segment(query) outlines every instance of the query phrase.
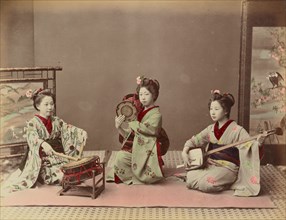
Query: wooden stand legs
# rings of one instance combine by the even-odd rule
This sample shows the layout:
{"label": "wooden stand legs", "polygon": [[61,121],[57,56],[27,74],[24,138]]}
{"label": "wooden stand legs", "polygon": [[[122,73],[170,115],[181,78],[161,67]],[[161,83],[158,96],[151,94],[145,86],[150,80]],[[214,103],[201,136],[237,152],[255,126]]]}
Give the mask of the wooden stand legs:
{"label": "wooden stand legs", "polygon": [[102,171],[101,175],[103,175],[95,182],[95,176],[96,171],[94,170],[92,170],[92,186],[87,186],[71,185],[67,183],[63,182],[63,187],[58,193],[59,196],[65,195],[68,196],[81,196],[90,197],[93,199],[97,198],[105,188],[105,165],[104,163],[100,163],[102,164]]}

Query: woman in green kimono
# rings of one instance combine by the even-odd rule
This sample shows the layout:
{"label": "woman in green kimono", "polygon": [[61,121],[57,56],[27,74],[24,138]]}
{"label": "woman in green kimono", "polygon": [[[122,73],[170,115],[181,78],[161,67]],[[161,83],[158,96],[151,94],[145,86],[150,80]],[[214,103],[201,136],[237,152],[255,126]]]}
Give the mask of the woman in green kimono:
{"label": "woman in green kimono", "polygon": [[32,99],[34,108],[40,112],[29,121],[28,121],[25,129],[28,148],[27,154],[19,168],[13,173],[10,176],[1,187],[1,196],[7,193],[21,190],[33,187],[37,181],[47,184],[60,184],[62,180],[63,174],[61,171],[61,166],[69,162],[67,159],[55,155],[54,152],[62,153],[69,156],[74,157],[78,156],[86,142],[87,136],[86,131],[66,123],[61,119],[53,115],[55,105],[54,104],[54,97],[49,90],[39,89],[33,92],[31,90],[27,91],[26,96]]}
{"label": "woman in green kimono", "polygon": [[116,183],[122,182],[128,184],[149,184],[154,183],[164,178],[162,170],[163,162],[161,156],[166,153],[169,146],[169,140],[166,133],[162,128],[162,116],[159,110],[159,107],[154,104],[157,99],[159,94],[159,84],[157,80],[141,77],[137,77],[137,94],[139,95],[139,99],[143,106],[143,108],[137,116],[137,120],[128,123],[128,128],[124,129],[122,125],[125,119],[125,116],[121,115],[115,118],[115,125],[119,132],[123,137],[123,138],[128,140],[122,148],[117,154],[114,163],[113,169],[107,177],[107,181],[113,181]]}
{"label": "woman in green kimono", "polygon": [[204,148],[203,152],[219,148],[223,145],[226,145],[238,142],[249,138],[249,135],[245,129],[237,124],[235,121],[229,119],[231,108],[234,103],[234,98],[230,93],[221,94],[219,90],[214,90],[208,105],[211,118],[215,123],[210,125],[205,129],[188,140],[185,144],[182,155],[187,172],[186,180],[188,188],[210,193],[218,192],[230,189],[234,189],[237,196],[257,196],[260,190],[260,157],[262,157],[263,148],[262,144],[265,138],[264,134],[259,135],[257,139],[234,147],[223,150],[210,155],[207,161],[205,168],[189,170],[191,164],[190,155],[188,155],[195,151],[189,151],[195,148]]}

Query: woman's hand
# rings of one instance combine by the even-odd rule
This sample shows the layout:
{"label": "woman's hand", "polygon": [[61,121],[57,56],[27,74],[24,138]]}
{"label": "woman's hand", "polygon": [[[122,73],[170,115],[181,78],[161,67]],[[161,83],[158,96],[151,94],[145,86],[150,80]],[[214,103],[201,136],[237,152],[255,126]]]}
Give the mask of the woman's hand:
{"label": "woman's hand", "polygon": [[120,116],[116,116],[115,119],[115,126],[118,130],[120,128],[125,119],[125,116],[123,115],[118,115]]}
{"label": "woman's hand", "polygon": [[184,148],[182,152],[182,156],[184,163],[184,165],[186,168],[190,166],[191,164],[191,162],[189,156],[189,148],[185,147]]}
{"label": "woman's hand", "polygon": [[52,155],[54,151],[52,147],[46,142],[43,142],[41,146],[42,146],[43,149],[46,154],[46,155],[51,156]]}

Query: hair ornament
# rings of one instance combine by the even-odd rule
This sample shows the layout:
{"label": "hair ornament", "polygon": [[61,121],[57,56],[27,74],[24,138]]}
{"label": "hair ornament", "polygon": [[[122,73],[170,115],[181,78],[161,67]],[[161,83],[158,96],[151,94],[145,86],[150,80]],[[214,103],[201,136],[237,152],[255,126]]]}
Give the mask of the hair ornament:
{"label": "hair ornament", "polygon": [[138,85],[140,85],[142,81],[144,78],[144,76],[139,76],[136,78],[137,84]]}
{"label": "hair ornament", "polygon": [[32,98],[33,94],[33,93],[32,89],[30,89],[26,91],[26,97],[28,98]]}
{"label": "hair ornament", "polygon": [[211,90],[211,94],[217,94],[215,93],[220,94],[221,94],[220,90],[216,89],[215,90]]}
{"label": "hair ornament", "polygon": [[37,89],[33,91],[30,89],[26,92],[26,97],[30,98],[31,99],[32,99],[36,96],[41,92],[44,90],[42,88],[38,88],[40,89]]}
{"label": "hair ornament", "polygon": [[43,91],[43,90],[44,89],[40,88],[36,90],[35,90],[34,94],[36,95]]}

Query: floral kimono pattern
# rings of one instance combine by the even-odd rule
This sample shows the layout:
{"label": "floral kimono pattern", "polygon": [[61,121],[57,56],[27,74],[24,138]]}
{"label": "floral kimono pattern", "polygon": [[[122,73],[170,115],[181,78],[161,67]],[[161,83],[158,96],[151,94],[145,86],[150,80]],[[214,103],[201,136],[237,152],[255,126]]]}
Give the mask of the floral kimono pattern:
{"label": "floral kimono pattern", "polygon": [[113,169],[110,173],[107,178],[108,181],[114,181],[114,176],[118,177],[121,181],[127,184],[150,184],[158,181],[164,178],[162,171],[162,163],[160,149],[160,144],[158,141],[158,137],[162,127],[162,117],[158,107],[154,107],[147,112],[140,121],[135,121],[129,122],[129,126],[134,133],[134,137],[132,149],[132,153],[127,151],[122,150],[118,152],[116,160],[115,160]]}
{"label": "floral kimono pattern", "polygon": [[[258,142],[255,140],[237,146],[239,157],[239,165],[226,160],[208,158],[207,167],[203,169],[193,170],[187,172],[187,186],[192,189],[196,189],[207,192],[212,192],[233,189],[235,190],[234,195],[239,196],[257,196],[260,190],[260,163]],[[206,149],[206,152],[211,144],[226,145],[250,138],[249,135],[244,128],[238,125],[235,121],[231,121],[225,129],[219,139],[216,136],[214,128],[215,124],[209,126],[186,142],[186,146],[189,146],[190,148],[201,147]]]}
{"label": "floral kimono pattern", "polygon": [[61,119],[55,116],[51,116],[52,126],[52,130],[50,134],[42,121],[36,116],[27,122],[26,131],[26,137],[29,150],[25,165],[23,170],[18,169],[5,181],[1,189],[2,193],[12,192],[30,188],[35,184],[39,177],[47,184],[55,184],[61,182],[63,175],[60,169],[62,165],[68,163],[67,159],[53,155],[49,156],[45,155],[44,158],[41,154],[41,144],[45,141],[49,143],[55,140],[60,140],[63,149],[63,153],[70,156],[75,157],[79,154],[79,149],[86,144],[87,136],[86,131],[66,123]]}

